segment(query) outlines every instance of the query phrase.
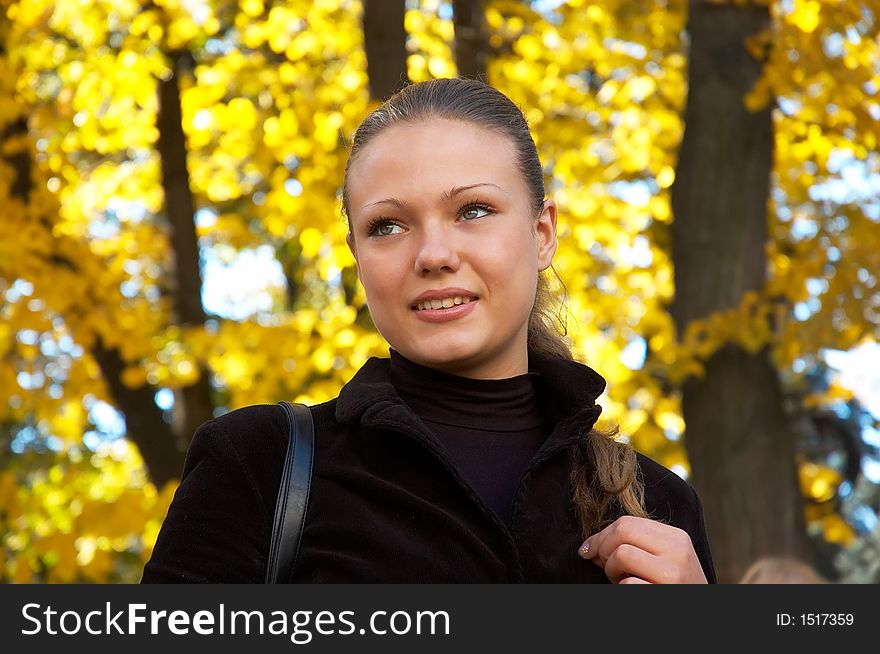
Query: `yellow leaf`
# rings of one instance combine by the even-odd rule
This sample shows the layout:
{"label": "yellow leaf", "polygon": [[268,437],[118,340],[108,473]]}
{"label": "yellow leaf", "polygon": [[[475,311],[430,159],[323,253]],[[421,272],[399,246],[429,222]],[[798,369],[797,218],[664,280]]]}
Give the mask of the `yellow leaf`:
{"label": "yellow leaf", "polygon": [[134,365],[126,367],[120,376],[122,383],[128,388],[133,389],[141,387],[147,383],[147,371],[141,366]]}
{"label": "yellow leaf", "polygon": [[799,476],[802,493],[817,502],[826,502],[833,498],[841,481],[840,473],[833,469],[808,462],[804,462],[799,467]]}
{"label": "yellow leaf", "polygon": [[856,536],[854,529],[838,514],[832,514],[822,519],[821,524],[825,538],[828,542],[838,544],[847,547],[855,540]]}
{"label": "yellow leaf", "polygon": [[315,228],[309,227],[300,232],[299,240],[302,250],[303,256],[312,259],[318,255],[323,239],[321,232]]}
{"label": "yellow leaf", "polygon": [[12,577],[13,583],[22,584],[28,584],[33,583],[33,570],[27,556],[23,555],[17,556],[12,564]]}
{"label": "yellow leaf", "polygon": [[791,14],[789,20],[805,33],[812,33],[819,24],[820,18],[821,4],[816,0],[802,0],[795,3],[795,9]]}
{"label": "yellow leaf", "polygon": [[262,0],[241,0],[240,6],[243,12],[249,16],[254,17],[258,17],[264,12],[264,5]]}

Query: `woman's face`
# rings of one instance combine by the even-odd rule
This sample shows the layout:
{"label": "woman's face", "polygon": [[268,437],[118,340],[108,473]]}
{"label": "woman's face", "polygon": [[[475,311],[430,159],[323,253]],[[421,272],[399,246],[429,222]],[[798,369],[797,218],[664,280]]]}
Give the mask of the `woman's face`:
{"label": "woman's face", "polygon": [[348,238],[373,321],[390,346],[415,363],[473,378],[506,378],[527,372],[527,329],[539,272],[549,267],[556,249],[556,206],[547,199],[537,220],[509,138],[494,131],[465,122],[434,119],[391,127],[374,138],[351,164],[348,179],[348,209],[351,231]]}

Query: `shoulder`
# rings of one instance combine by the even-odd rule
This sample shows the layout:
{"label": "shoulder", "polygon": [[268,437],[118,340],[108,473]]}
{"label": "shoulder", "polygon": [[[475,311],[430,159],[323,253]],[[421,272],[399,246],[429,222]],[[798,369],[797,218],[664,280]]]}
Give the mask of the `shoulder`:
{"label": "shoulder", "polygon": [[[239,479],[253,490],[267,507],[274,506],[288,445],[289,436],[287,419],[284,410],[278,404],[257,404],[237,409],[205,422],[196,430],[187,453],[183,478],[202,467],[221,482],[230,484]],[[316,435],[327,436],[332,430],[322,426],[333,413],[333,401],[309,407],[316,424]]]}
{"label": "shoulder", "polygon": [[187,468],[192,464],[192,459],[197,459],[207,456],[234,459],[246,465],[254,459],[276,456],[278,451],[286,447],[286,420],[281,406],[264,404],[248,406],[235,410],[203,423],[195,432],[187,456]]}
{"label": "shoulder", "polygon": [[[256,404],[237,409],[205,422],[195,432],[187,454],[186,470],[190,469],[200,461],[208,457],[243,466],[250,475],[262,476],[268,471],[280,470],[288,446],[289,430],[286,414],[278,404]],[[324,436],[332,433],[327,424],[333,418],[335,399],[325,403],[308,407],[316,423],[316,432]]]}
{"label": "shoulder", "polygon": [[[197,453],[205,446],[229,448],[242,459],[249,459],[256,455],[260,457],[270,454],[274,455],[286,451],[288,439],[288,425],[285,411],[277,404],[255,404],[236,409],[204,423],[196,430],[189,451]],[[308,407],[317,425],[325,423],[333,417],[336,399],[324,403]]]}

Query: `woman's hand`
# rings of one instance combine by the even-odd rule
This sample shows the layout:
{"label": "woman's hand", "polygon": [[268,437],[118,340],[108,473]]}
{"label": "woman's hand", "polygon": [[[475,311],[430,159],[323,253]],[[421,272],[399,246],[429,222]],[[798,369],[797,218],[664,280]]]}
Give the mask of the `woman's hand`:
{"label": "woman's hand", "polygon": [[583,543],[578,552],[583,558],[590,560],[604,569],[607,577],[614,583],[629,584],[649,583],[654,584],[706,584],[707,580],[689,535],[684,531],[676,527],[645,518],[622,516],[602,530],[591,536]]}

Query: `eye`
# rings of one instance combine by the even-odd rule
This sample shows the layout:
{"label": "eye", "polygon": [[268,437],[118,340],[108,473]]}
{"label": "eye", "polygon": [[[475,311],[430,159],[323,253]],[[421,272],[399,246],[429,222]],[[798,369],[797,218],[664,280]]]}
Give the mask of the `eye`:
{"label": "eye", "polygon": [[483,217],[493,212],[490,207],[481,203],[469,203],[461,208],[459,212],[462,218],[466,220],[472,220]]}
{"label": "eye", "polygon": [[369,236],[389,236],[394,234],[394,228],[402,229],[398,224],[386,219],[378,218],[370,222],[367,228],[367,232]]}

